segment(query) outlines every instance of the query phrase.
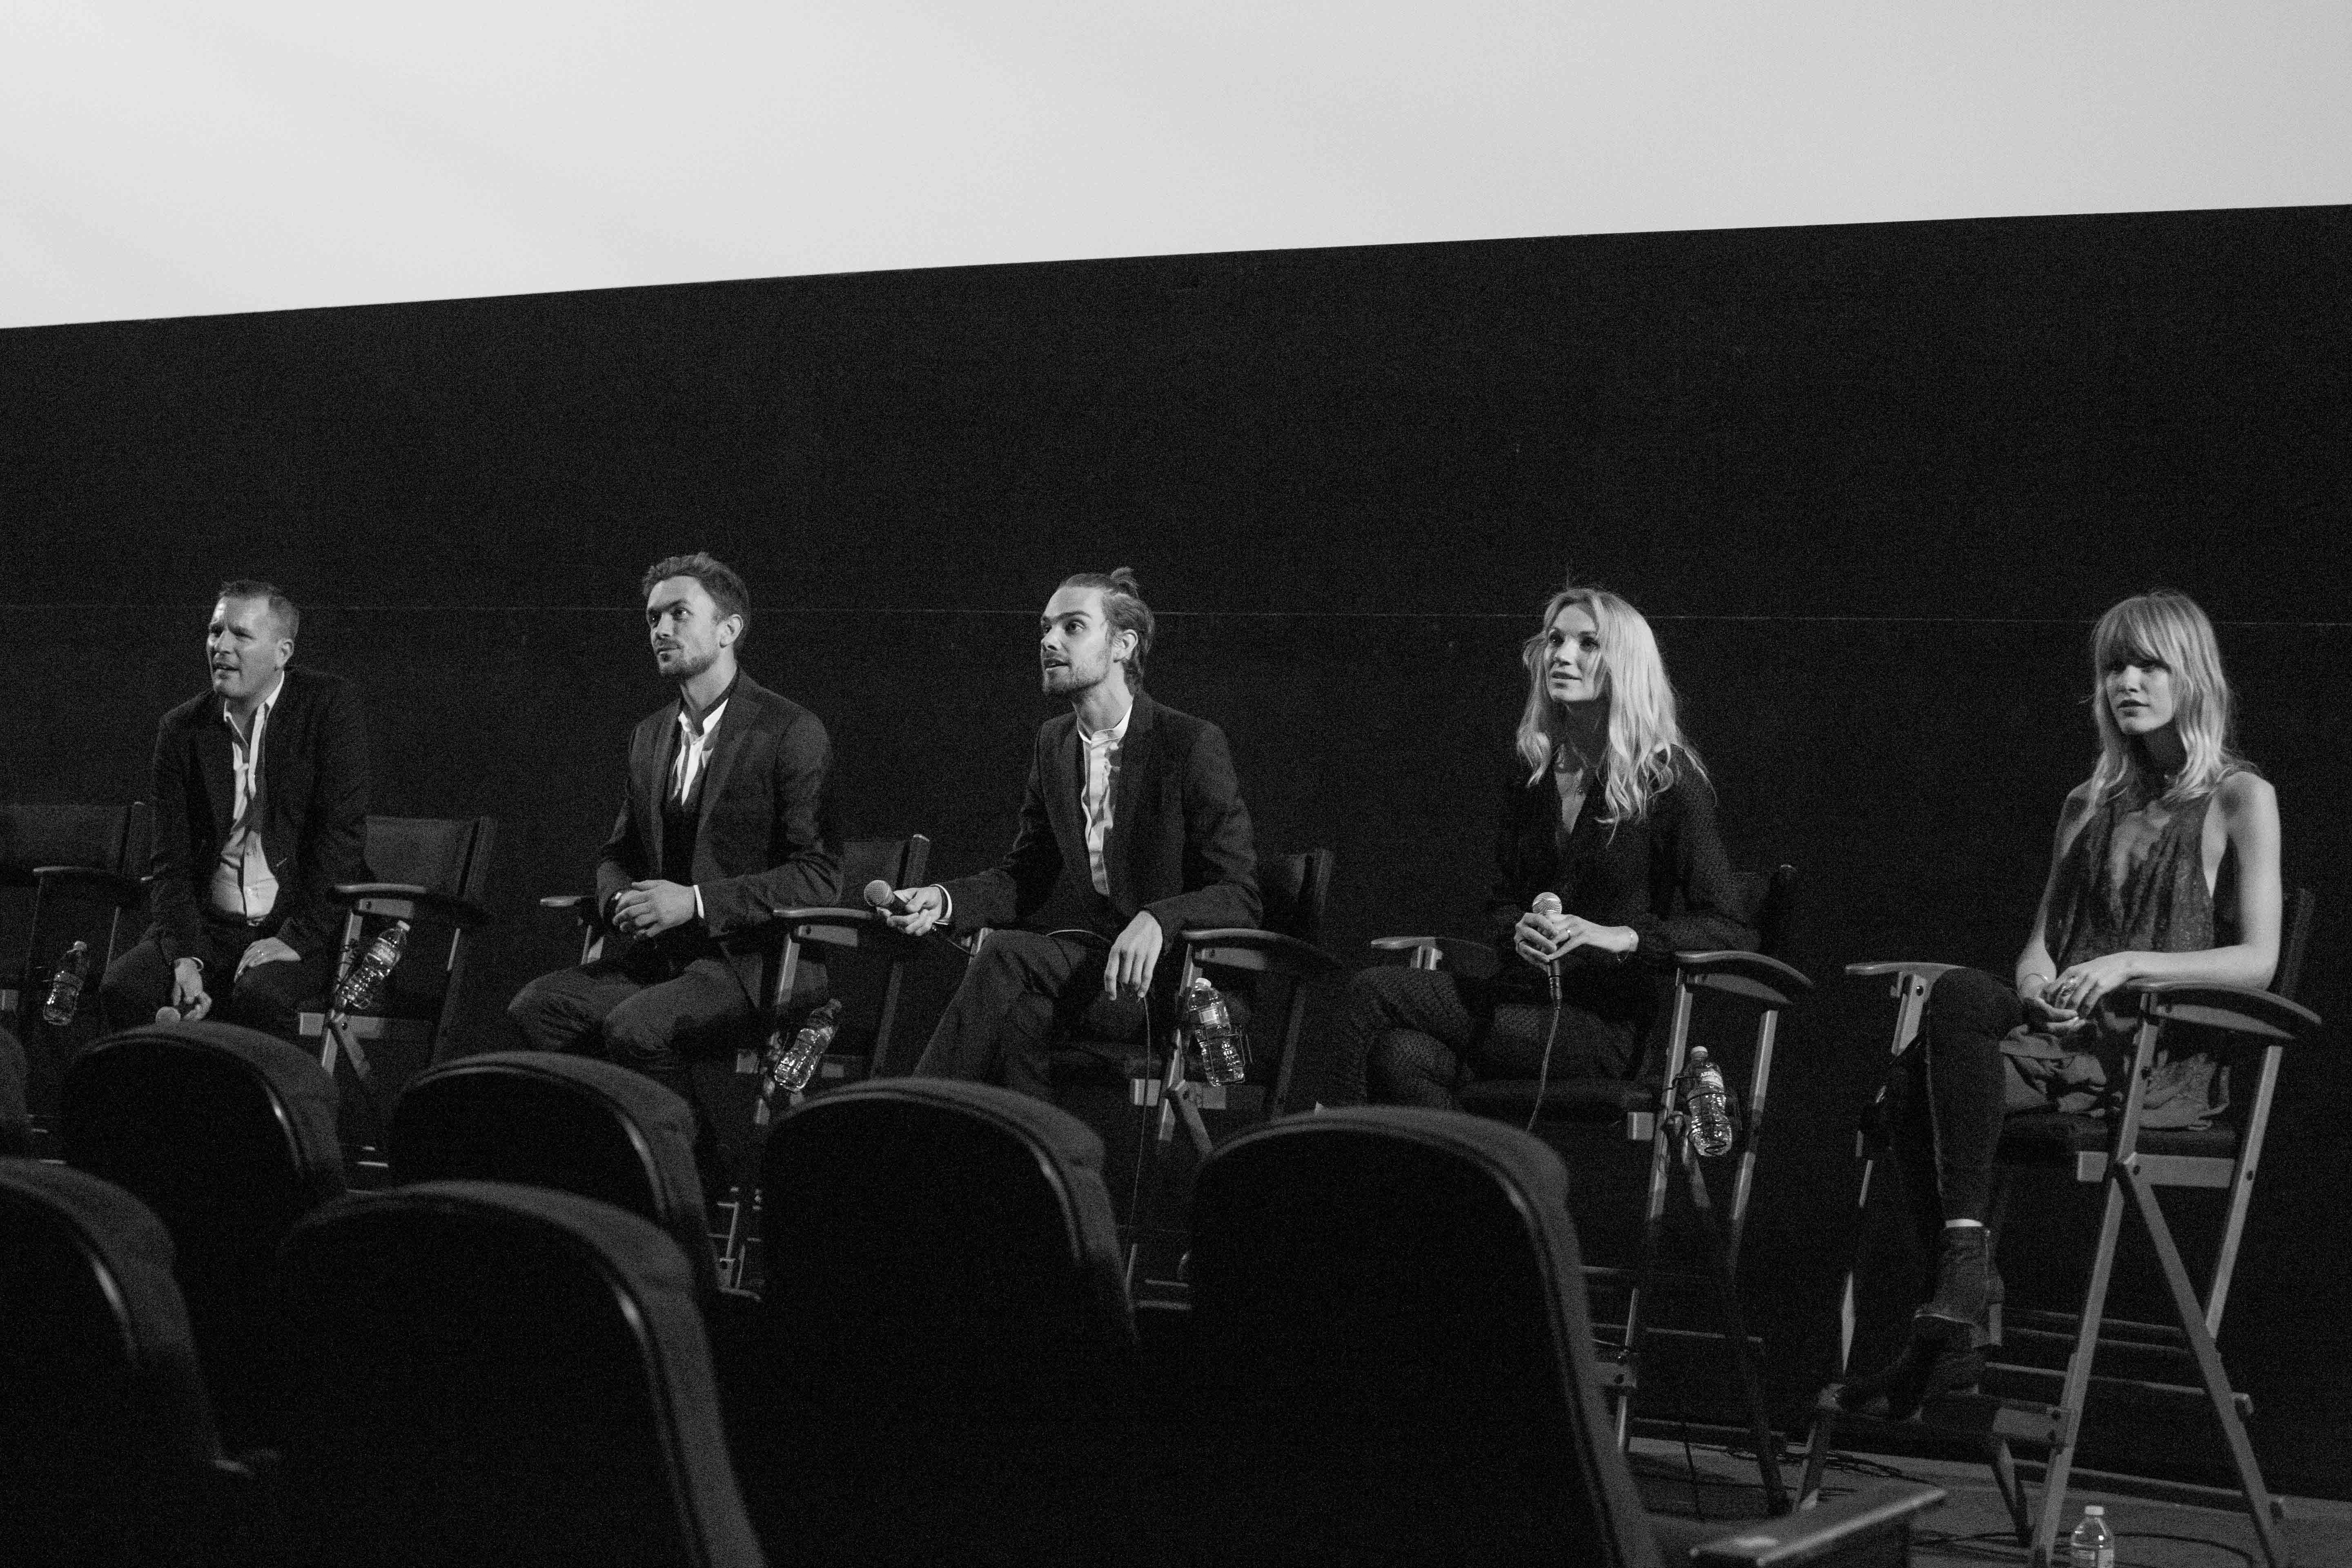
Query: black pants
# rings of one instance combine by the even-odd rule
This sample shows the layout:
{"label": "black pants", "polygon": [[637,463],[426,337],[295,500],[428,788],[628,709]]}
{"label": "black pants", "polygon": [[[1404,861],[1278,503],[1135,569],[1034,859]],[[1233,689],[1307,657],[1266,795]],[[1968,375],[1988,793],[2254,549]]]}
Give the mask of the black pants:
{"label": "black pants", "polygon": [[[236,967],[245,950],[270,930],[205,912],[196,956],[204,963],[204,984],[213,1002],[209,1018],[243,1025],[290,1040],[297,1038],[298,1015],[304,1005],[323,999],[331,977],[335,951],[331,944],[295,960],[256,964],[237,975]],[[163,953],[160,938],[150,934],[108,966],[100,985],[100,1010],[109,1028],[118,1030],[150,1024],[158,1009],[172,1003],[174,964]]]}
{"label": "black pants", "polygon": [[[1329,1092],[1339,1103],[1375,1102],[1454,1109],[1454,1091],[1465,1072],[1483,1078],[1533,1079],[1541,1073],[1553,1014],[1549,1003],[1493,999],[1490,988],[1444,971],[1381,966],[1358,973],[1350,983]],[[1625,1077],[1638,1056],[1637,1026],[1631,1021],[1611,1020],[1567,1000],[1561,1005],[1549,1060],[1551,1079]]]}
{"label": "black pants", "polygon": [[1991,1173],[2004,1119],[2008,1111],[2042,1103],[2009,1065],[2000,1048],[2002,1038],[2022,1021],[2022,1006],[2012,987],[1982,972],[1958,968],[1938,977],[1928,997],[1918,1037],[1892,1066],[1885,1101],[1888,1137],[1901,1167],[1915,1221],[1924,1236],[1950,1220],[1986,1220],[1990,1203]]}
{"label": "black pants", "polygon": [[[1050,1102],[1050,1047],[1056,1037],[1076,1037],[1116,1041],[1141,1039],[1146,1010],[1137,998],[1109,999],[1102,992],[1107,944],[1069,935],[999,928],[991,931],[970,964],[915,1069],[915,1075],[993,1082]],[[1164,949],[1151,986],[1151,1010],[1163,1026],[1169,1019],[1181,954]]]}

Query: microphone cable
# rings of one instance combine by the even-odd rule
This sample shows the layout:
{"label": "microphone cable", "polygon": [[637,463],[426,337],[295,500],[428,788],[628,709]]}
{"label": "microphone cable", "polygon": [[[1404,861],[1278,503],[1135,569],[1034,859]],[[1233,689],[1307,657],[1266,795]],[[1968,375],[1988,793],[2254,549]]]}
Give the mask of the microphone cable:
{"label": "microphone cable", "polygon": [[1532,1134],[1540,1114],[1548,1084],[1549,1068],[1560,1020],[1561,1005],[1559,998],[1555,994],[1550,1005],[1550,1019],[1540,1065],[1537,1093],[1525,1131]]}

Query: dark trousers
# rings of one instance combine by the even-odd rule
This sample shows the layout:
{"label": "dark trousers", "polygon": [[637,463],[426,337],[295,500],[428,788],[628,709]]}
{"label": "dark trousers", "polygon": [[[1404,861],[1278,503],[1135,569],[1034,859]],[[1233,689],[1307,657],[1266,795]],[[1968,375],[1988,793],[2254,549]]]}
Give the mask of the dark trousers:
{"label": "dark trousers", "polygon": [[511,1000],[508,1011],[530,1048],[602,1056],[668,1087],[695,1109],[698,1152],[707,1154],[710,1137],[707,1117],[693,1089],[688,1053],[698,1048],[730,1048],[750,1039],[755,1011],[735,973],[717,955],[685,957],[642,942],[617,958],[546,974],[530,983]]}
{"label": "dark trousers", "polygon": [[[1003,929],[991,931],[969,966],[915,1069],[915,1075],[992,1082],[1050,1102],[1050,1049],[1055,1038],[1074,1037],[1113,1041],[1140,1040],[1145,1027],[1145,1005],[1136,998],[1108,999],[1102,991],[1108,943],[1071,935]],[[1163,950],[1151,989],[1150,1008],[1162,1027],[1171,1020],[1175,975],[1181,967],[1181,952]]]}
{"label": "dark trousers", "polygon": [[2023,1020],[2021,1004],[2011,986],[1979,970],[1956,969],[1938,976],[1928,997],[1918,1036],[1890,1070],[1885,1104],[1888,1137],[1900,1165],[1915,1223],[1925,1237],[1948,1220],[1986,1220],[1994,1160],[2005,1116],[2011,1110],[2038,1108],[2045,1102],[2006,1061],[2000,1041]]}
{"label": "dark trousers", "polygon": [[1605,1018],[1569,1000],[1559,1006],[1556,1037],[1550,1003],[1494,999],[1488,987],[1441,970],[1379,967],[1357,973],[1350,984],[1338,1039],[1331,1093],[1339,1103],[1372,1102],[1455,1109],[1454,1090],[1467,1074],[1485,1079],[1534,1079],[1543,1071],[1547,1037],[1550,1036],[1549,1076],[1556,1080],[1573,1078],[1621,1078],[1631,1072],[1639,1050],[1634,1023]]}
{"label": "dark trousers", "polygon": [[[201,925],[198,957],[204,963],[204,984],[213,1002],[209,1018],[243,1025],[290,1040],[297,1038],[298,1016],[304,1005],[323,999],[331,977],[335,953],[331,945],[296,960],[257,964],[236,975],[236,964],[247,947],[271,930],[206,912]],[[158,1009],[172,1003],[174,963],[164,956],[160,939],[150,934],[108,966],[100,985],[100,1009],[110,1030],[151,1024]]]}

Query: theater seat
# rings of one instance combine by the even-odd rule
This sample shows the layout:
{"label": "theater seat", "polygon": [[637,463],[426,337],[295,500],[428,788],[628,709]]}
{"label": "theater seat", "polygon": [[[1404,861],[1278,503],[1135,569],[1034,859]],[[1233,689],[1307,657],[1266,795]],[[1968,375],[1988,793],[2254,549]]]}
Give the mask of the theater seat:
{"label": "theater seat", "polygon": [[252,1471],[221,1455],[179,1291],[173,1279],[171,1239],[151,1211],[121,1188],[78,1171],[17,1159],[0,1160],[0,1467],[6,1503],[0,1507],[0,1563],[173,1564],[231,1561],[266,1543],[238,1534],[238,1521],[251,1518],[257,1489]]}
{"label": "theater seat", "polygon": [[174,1241],[176,1268],[216,1417],[230,1446],[239,1448],[268,1444],[280,1372],[274,1276],[277,1248],[298,1219],[344,1190],[343,1168],[335,1130],[336,1088],[316,1060],[296,1046],[240,1026],[206,1021],[136,1028],[100,1040],[71,1062],[62,1085],[59,1130],[65,1162],[127,1189],[155,1212]]}
{"label": "theater seat", "polygon": [[640,1217],[574,1194],[499,1184],[441,1182],[352,1196],[307,1219],[288,1240],[284,1262],[289,1362],[303,1394],[289,1408],[283,1477],[295,1560],[351,1565],[629,1564],[633,1568],[740,1568],[761,1562],[730,1468],[692,1273],[671,1238]]}

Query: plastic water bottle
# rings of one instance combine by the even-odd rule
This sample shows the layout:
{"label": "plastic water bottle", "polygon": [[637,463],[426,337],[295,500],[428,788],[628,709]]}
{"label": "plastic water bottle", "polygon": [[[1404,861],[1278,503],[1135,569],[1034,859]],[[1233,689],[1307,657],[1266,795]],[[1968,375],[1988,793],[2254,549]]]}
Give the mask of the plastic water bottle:
{"label": "plastic water bottle", "polygon": [[2070,1535],[2068,1548],[2070,1568],[2115,1568],[2115,1536],[2105,1521],[2102,1505],[2089,1505],[2084,1508],[2083,1517]]}
{"label": "plastic water bottle", "polygon": [[89,951],[87,942],[77,939],[61,960],[54,973],[51,985],[41,1009],[42,1019],[52,1027],[62,1028],[73,1021],[88,976]]}
{"label": "plastic water bottle", "polygon": [[1200,1055],[1204,1077],[1211,1084],[1228,1085],[1241,1082],[1246,1076],[1249,1059],[1245,1033],[1233,1023],[1230,1005],[1223,995],[1203,976],[1195,973],[1179,1000],[1182,1022]]}
{"label": "plastic water bottle", "polygon": [[1687,1138],[1690,1147],[1702,1158],[1716,1158],[1728,1152],[1735,1141],[1728,1090],[1721,1071],[1703,1047],[1694,1047],[1685,1070],[1685,1100],[1689,1118]]}
{"label": "plastic water bottle", "polygon": [[781,1031],[772,1037],[766,1054],[767,1061],[754,1113],[755,1125],[765,1125],[772,1118],[774,1099],[804,1091],[837,1037],[842,1009],[839,998],[827,1000],[809,1015],[788,1046],[783,1042]]}
{"label": "plastic water bottle", "polygon": [[384,984],[401,961],[411,925],[407,921],[395,921],[378,935],[336,988],[331,998],[331,1010],[341,1015],[370,1009],[382,1004]]}

